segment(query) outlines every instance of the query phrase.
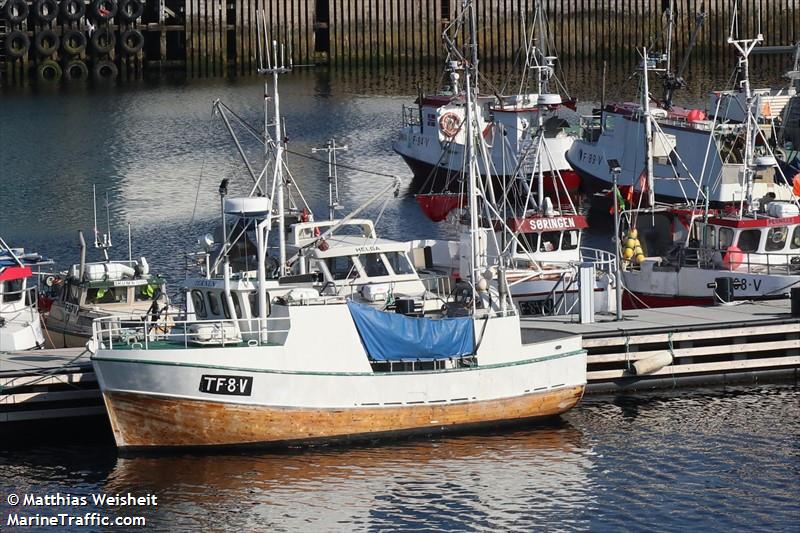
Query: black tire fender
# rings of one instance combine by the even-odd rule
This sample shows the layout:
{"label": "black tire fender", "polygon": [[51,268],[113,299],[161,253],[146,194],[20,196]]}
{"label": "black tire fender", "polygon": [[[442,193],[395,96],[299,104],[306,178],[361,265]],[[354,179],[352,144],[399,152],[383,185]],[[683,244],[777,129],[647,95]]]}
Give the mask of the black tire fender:
{"label": "black tire fender", "polygon": [[64,79],[71,82],[78,81],[86,81],[89,77],[89,70],[87,65],[80,59],[73,59],[66,63],[63,70]]}
{"label": "black tire fender", "polygon": [[27,2],[24,0],[7,0],[4,9],[5,19],[12,24],[17,24],[27,19],[29,12],[29,8]]}
{"label": "black tire fender", "polygon": [[94,50],[99,53],[109,53],[114,47],[114,34],[110,27],[106,26],[101,26],[94,31],[91,36],[91,43]]}
{"label": "black tire fender", "polygon": [[33,6],[34,13],[38,19],[44,22],[49,22],[56,18],[59,12],[59,6],[57,0],[36,0]]}
{"label": "black tire fender", "polygon": [[83,0],[61,0],[61,11],[63,18],[69,21],[76,21],[85,15],[86,6]]}
{"label": "black tire fender", "polygon": [[144,35],[137,29],[130,29],[123,32],[120,36],[120,47],[125,54],[133,55],[141,51],[144,45]]}
{"label": "black tire fender", "polygon": [[56,52],[60,45],[60,40],[57,34],[53,30],[45,29],[35,34],[34,39],[34,47],[38,54],[45,57],[49,56]]}
{"label": "black tire fender", "polygon": [[24,31],[14,30],[5,35],[5,47],[6,53],[9,58],[15,59],[23,57],[28,51],[30,47],[30,40],[28,36]]}
{"label": "black tire fender", "polygon": [[87,43],[87,39],[85,34],[78,30],[65,30],[62,36],[62,48],[67,54],[76,55],[85,50]]}
{"label": "black tire fender", "polygon": [[134,21],[142,16],[144,5],[142,0],[119,0],[118,9],[119,16],[126,21]]}
{"label": "black tire fender", "polygon": [[37,65],[36,72],[38,82],[51,83],[55,83],[61,80],[63,73],[61,66],[54,60],[49,59],[41,62]]}
{"label": "black tire fender", "polygon": [[105,82],[115,80],[118,74],[118,68],[114,63],[108,60],[101,60],[94,63],[93,74],[94,81]]}

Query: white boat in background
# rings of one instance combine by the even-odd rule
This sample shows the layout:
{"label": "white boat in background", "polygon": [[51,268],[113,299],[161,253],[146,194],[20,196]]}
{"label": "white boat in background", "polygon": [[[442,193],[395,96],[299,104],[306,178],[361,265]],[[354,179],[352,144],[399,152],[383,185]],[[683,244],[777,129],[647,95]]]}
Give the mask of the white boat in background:
{"label": "white boat in background", "polygon": [[[629,228],[627,250],[620,251],[627,260],[623,263],[622,277],[627,291],[626,306],[631,307],[652,307],[728,303],[735,299],[752,300],[787,297],[792,288],[800,285],[800,205],[787,184],[775,184],[790,201],[758,199],[756,183],[766,157],[771,157],[770,166],[774,166],[774,156],[758,154],[758,142],[762,136],[758,116],[759,94],[751,91],[749,80],[749,54],[763,39],[760,34],[756,39],[728,39],[740,55],[739,68],[743,75],[744,115],[743,129],[745,144],[742,148],[742,180],[738,208],[711,209],[709,197],[703,207],[668,206],[630,210],[623,216]],[[648,165],[648,183],[653,184],[652,166]],[[629,251],[641,242],[642,250],[634,252]]]}
{"label": "white boat in background", "polygon": [[[567,94],[566,87],[555,75],[557,57],[551,54],[554,48],[543,3],[537,0],[530,28],[523,27],[526,48],[520,53],[520,76],[516,92],[510,95],[504,95],[511,81],[502,88],[491,87],[491,92],[477,97],[478,106],[477,127],[486,141],[487,159],[479,163],[481,176],[490,176],[496,185],[520,173],[534,180],[537,172],[546,174],[543,193],[557,204],[576,193],[579,186],[578,179],[564,157],[574,137],[567,133],[568,122],[557,113],[562,106],[575,110],[576,104]],[[463,164],[466,150],[465,129],[466,94],[460,76],[461,63],[454,44],[463,31],[462,22],[458,18],[442,32],[447,54],[443,79],[449,84],[435,95],[420,95],[415,106],[403,106],[403,126],[392,147],[406,162],[414,174],[418,201],[423,212],[434,221],[442,221],[451,209],[465,206],[466,181]],[[547,144],[549,157],[537,162],[536,151],[541,152],[541,144]]]}
{"label": "white boat in background", "polygon": [[[745,199],[745,180],[748,175],[744,153],[748,124],[743,119],[749,113],[754,113],[757,122],[766,129],[782,112],[788,100],[786,95],[774,94],[769,90],[756,90],[746,96],[741,85],[734,90],[711,92],[707,109],[687,109],[672,105],[675,76],[670,72],[670,51],[668,45],[666,54],[650,54],[642,59],[651,72],[666,61],[666,67],[660,71],[666,81],[666,98],[660,102],[653,101],[647,88],[647,101],[604,104],[599,113],[581,118],[581,135],[568,150],[566,158],[580,177],[584,192],[590,195],[594,203],[607,208],[610,202],[606,192],[611,189],[614,178],[612,167],[619,167],[618,183],[621,188],[642,191],[649,165],[653,175],[652,196],[644,206],[653,207],[657,201],[662,204],[705,204],[705,196],[712,208],[738,207]],[[750,179],[751,198],[764,204],[773,200],[791,200],[791,191],[781,186],[786,180],[770,147],[773,143],[764,132],[756,149],[757,171]],[[638,76],[641,95],[645,92],[643,76]],[[748,112],[745,98],[750,100]]]}
{"label": "white boat in background", "polygon": [[41,325],[41,318],[38,306],[38,296],[36,284],[31,282],[35,273],[32,268],[53,263],[36,253],[27,253],[21,248],[12,248],[0,237],[0,352],[26,350],[45,347],[45,338]]}
{"label": "white boat in background", "polygon": [[[283,219],[282,202],[276,203],[277,213],[266,209],[256,227],[258,317],[249,319],[251,327],[240,342],[208,346],[191,331],[199,321],[190,321],[167,333],[154,329],[144,335],[142,344],[130,345],[115,343],[114,323],[101,319],[94,322],[96,352],[92,357],[118,447],[125,449],[185,446],[235,446],[307,444],[381,438],[407,434],[424,434],[529,421],[565,412],[579,402],[586,384],[586,358],[579,336],[550,337],[523,345],[518,314],[509,300],[501,268],[497,292],[492,292],[486,276],[487,258],[473,240],[471,264],[457,297],[435,316],[411,317],[370,307],[342,297],[307,293],[305,298],[273,298],[266,285],[265,261],[270,227]],[[478,209],[486,209],[477,196],[477,167],[473,164],[468,170],[473,235],[478,236]],[[278,61],[277,45],[273,44],[273,57],[259,70],[273,77],[273,98],[278,116],[277,75],[289,70]],[[474,93],[470,83],[474,72],[464,72],[467,91],[467,128],[475,127]],[[465,12],[471,31],[475,32],[474,9],[470,1]],[[238,320],[212,320],[221,328],[239,328]],[[223,268],[225,283],[230,283],[230,268]],[[147,333],[146,323],[138,326]]]}

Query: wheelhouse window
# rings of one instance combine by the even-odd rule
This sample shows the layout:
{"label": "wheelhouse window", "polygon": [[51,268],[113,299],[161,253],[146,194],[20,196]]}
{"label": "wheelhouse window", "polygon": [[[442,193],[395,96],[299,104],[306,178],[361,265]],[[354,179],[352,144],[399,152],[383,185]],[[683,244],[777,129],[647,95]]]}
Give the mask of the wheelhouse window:
{"label": "wheelhouse window", "polygon": [[[260,311],[259,305],[258,292],[252,290],[248,295],[248,299],[250,307],[250,318],[258,318],[260,315],[259,309]],[[270,298],[268,292],[266,295],[266,316],[270,316]]]}
{"label": "wheelhouse window", "polygon": [[339,256],[339,257],[326,258],[326,264],[330,273],[334,280],[341,280],[357,278],[359,274],[350,256]]}
{"label": "wheelhouse window", "polygon": [[790,245],[791,250],[792,249],[800,249],[800,226],[796,226],[793,231],[792,238]]}
{"label": "wheelhouse window", "polygon": [[761,231],[757,229],[745,230],[741,232],[738,241],[738,248],[744,252],[755,252],[758,248],[760,239]]}
{"label": "wheelhouse window", "polygon": [[726,250],[732,245],[733,241],[734,232],[731,228],[721,227],[718,234],[719,240],[719,248],[722,250]]}
{"label": "wheelhouse window", "polygon": [[779,251],[784,249],[788,233],[788,227],[773,227],[769,229],[765,246],[765,251]]}
{"label": "wheelhouse window", "polygon": [[571,231],[564,232],[564,236],[562,244],[562,250],[573,250],[578,248],[580,241],[580,233],[576,230],[569,230]]}
{"label": "wheelhouse window", "polygon": [[147,284],[142,286],[135,288],[135,292],[134,296],[136,301],[149,301],[153,300],[156,295],[160,292],[158,285],[154,284]]}
{"label": "wheelhouse window", "polygon": [[559,246],[560,242],[561,232],[544,232],[541,236],[540,251],[545,252],[555,251],[559,250]]}
{"label": "wheelhouse window", "polygon": [[110,287],[104,288],[99,288],[87,289],[86,300],[86,304],[102,304],[127,303],[128,287]]}
{"label": "wheelhouse window", "polygon": [[385,256],[393,272],[398,275],[410,274],[414,274],[414,270],[405,253],[399,252],[387,252]]}
{"label": "wheelhouse window", "polygon": [[517,235],[518,244],[517,245],[517,253],[529,253],[534,252],[538,249],[539,237],[539,233],[521,233]]}
{"label": "wheelhouse window", "polygon": [[193,305],[195,313],[198,318],[206,318],[207,315],[206,310],[205,303],[202,292],[198,290],[191,290],[191,296]]}
{"label": "wheelhouse window", "polygon": [[234,308],[235,313],[238,319],[243,317],[242,311],[242,307],[239,298],[244,296],[237,293],[232,293],[232,297]]}
{"label": "wheelhouse window", "polygon": [[15,280],[11,280],[4,283],[0,283],[0,291],[3,292],[3,303],[9,303],[16,302],[22,300],[22,292],[24,280],[22,279],[17,279]]}
{"label": "wheelhouse window", "polygon": [[706,247],[712,248],[716,248],[717,244],[717,228],[712,225],[704,225],[703,228],[704,235],[703,236],[703,241]]}
{"label": "wheelhouse window", "polygon": [[373,277],[388,276],[389,274],[385,264],[381,258],[381,254],[376,253],[372,253],[361,256],[362,265],[364,268],[367,277]]}
{"label": "wheelhouse window", "polygon": [[220,305],[218,297],[216,293],[208,291],[207,295],[209,306],[209,310],[212,315],[216,316],[220,316]]}

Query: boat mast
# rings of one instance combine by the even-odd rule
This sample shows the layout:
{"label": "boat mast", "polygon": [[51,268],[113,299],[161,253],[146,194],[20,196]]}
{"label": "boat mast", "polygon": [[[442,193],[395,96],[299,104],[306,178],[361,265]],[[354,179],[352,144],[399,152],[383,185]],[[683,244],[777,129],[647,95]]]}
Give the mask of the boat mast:
{"label": "boat mast", "polygon": [[746,110],[746,129],[744,181],[745,193],[740,203],[739,217],[741,218],[744,212],[744,203],[746,202],[748,210],[752,210],[753,203],[754,161],[754,149],[758,126],[753,124],[754,119],[752,110],[754,101],[749,80],[749,55],[756,46],[763,41],[763,36],[760,32],[755,39],[734,39],[734,29],[736,25],[736,21],[738,6],[738,1],[734,7],[732,18],[731,31],[728,41],[738,52],[740,56],[738,63],[743,78],[741,84],[745,94]]}
{"label": "boat mast", "polygon": [[[259,70],[261,74],[271,75],[272,84],[274,143],[275,141],[274,181],[277,192],[276,198],[277,204],[279,251],[279,268],[278,273],[279,277],[286,274],[285,212],[285,199],[284,158],[285,142],[282,130],[278,84],[279,75],[292,71],[291,49],[289,53],[289,65],[286,67],[284,44],[278,45],[277,41],[271,41],[272,49],[269,49],[269,42],[266,47],[267,68]],[[269,102],[268,81],[265,81],[264,97],[265,101],[264,130],[265,157],[269,157],[269,147],[268,130],[269,126],[268,113]]]}
{"label": "boat mast", "polygon": [[648,187],[648,202],[650,207],[655,207],[654,178],[653,155],[653,142],[652,117],[650,105],[648,61],[647,48],[643,48],[643,85],[642,106],[644,115],[646,142],[647,185]]}
{"label": "boat mast", "polygon": [[[537,81],[537,100],[542,101],[541,95],[547,90],[547,67],[546,62],[544,25],[543,22],[541,0],[537,0],[534,17],[534,26],[538,23],[539,29],[538,34],[539,46],[533,49],[535,65],[538,70]],[[538,170],[537,195],[537,201],[540,211],[544,211],[544,172],[542,158],[542,150],[544,146],[544,140],[543,127],[544,123],[543,114],[543,105],[537,105],[537,118],[539,137],[539,142],[536,148],[536,166]],[[536,58],[537,50],[542,62]]]}
{"label": "boat mast", "polygon": [[[476,153],[474,145],[474,100],[477,93],[477,87],[473,87],[473,73],[477,73],[477,55],[475,14],[473,1],[464,0],[463,5],[464,9],[468,10],[468,17],[470,40],[472,51],[471,63],[464,68],[466,106],[465,111],[466,132],[465,147],[467,162],[471,247],[470,266],[470,278],[473,288],[477,288],[479,277],[479,236],[477,191]],[[475,298],[473,298],[473,314],[476,306]]]}
{"label": "boat mast", "polygon": [[668,22],[666,52],[666,68],[667,76],[671,76],[671,63],[672,41],[675,23],[674,10],[674,0],[669,0],[668,11],[667,10]]}

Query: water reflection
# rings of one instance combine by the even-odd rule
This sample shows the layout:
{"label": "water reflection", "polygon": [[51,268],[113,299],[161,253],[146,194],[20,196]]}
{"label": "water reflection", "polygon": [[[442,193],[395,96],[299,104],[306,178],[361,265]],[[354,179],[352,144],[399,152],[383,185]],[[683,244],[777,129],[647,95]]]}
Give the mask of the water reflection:
{"label": "water reflection", "polygon": [[151,491],[161,496],[157,522],[192,526],[223,519],[232,527],[253,530],[268,526],[286,529],[391,529],[423,524],[425,529],[468,529],[509,528],[529,530],[537,524],[567,521],[593,498],[586,481],[592,466],[592,455],[580,430],[565,423],[519,431],[458,437],[368,447],[322,449],[282,454],[120,458],[103,489],[108,492]]}

